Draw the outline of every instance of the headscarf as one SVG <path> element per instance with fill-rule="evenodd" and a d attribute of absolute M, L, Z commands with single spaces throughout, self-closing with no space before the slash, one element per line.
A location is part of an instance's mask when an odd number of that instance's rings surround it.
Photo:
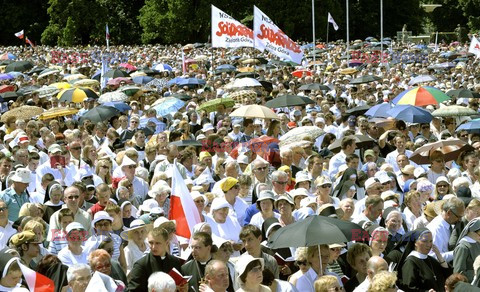
<path fill-rule="evenodd" d="M 339 199 L 342 199 L 345 194 L 353 187 L 355 187 L 356 190 L 358 190 L 358 186 L 353 183 L 353 182 L 349 180 L 342 185 L 338 194 Z M 334 194 L 335 196 L 335 193 Z"/>
<path fill-rule="evenodd" d="M 419 228 L 410 232 L 409 232 L 403 236 L 401 240 L 404 244 L 402 244 L 398 243 L 395 247 L 394 249 L 401 248 L 399 247 L 404 246 L 405 248 L 399 261 L 395 268 L 398 274 L 398 278 L 402 280 L 402 276 L 401 274 L 403 265 L 410 253 L 415 250 L 415 243 L 422 235 L 427 233 L 431 233 L 430 229 L 424 228 Z"/>
<path fill-rule="evenodd" d="M 469 232 L 475 232 L 479 230 L 480 230 L 480 218 L 474 218 L 467 224 L 460 234 L 458 238 L 457 243 L 464 237 L 468 235 Z"/>
<path fill-rule="evenodd" d="M 350 177 L 353 175 L 357 176 L 356 177 L 356 181 L 355 182 L 358 187 L 358 177 L 357 170 L 353 168 L 347 168 L 343 174 L 339 182 L 335 188 L 333 192 L 333 196 L 335 197 L 339 197 L 343 186 L 346 182 L 350 181 Z"/>
<path fill-rule="evenodd" d="M 50 200 L 50 195 L 54 186 L 57 185 L 59 185 L 61 187 L 60 183 L 57 181 L 52 181 L 47 185 L 45 193 L 44 204 L 48 201 Z M 63 191 L 63 186 L 62 189 Z"/>

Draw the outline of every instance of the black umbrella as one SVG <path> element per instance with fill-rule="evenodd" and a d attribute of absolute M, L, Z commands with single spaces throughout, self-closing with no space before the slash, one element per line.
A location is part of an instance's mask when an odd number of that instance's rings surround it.
<path fill-rule="evenodd" d="M 172 94 L 171 97 L 174 97 L 183 101 L 188 101 L 192 99 L 192 97 L 190 95 L 178 93 L 174 93 L 176 94 Z"/>
<path fill-rule="evenodd" d="M 113 107 L 100 105 L 100 106 L 95 107 L 84 114 L 80 119 L 80 125 L 81 123 L 82 125 L 85 120 L 89 120 L 93 123 L 97 123 L 107 121 L 111 118 L 115 116 L 118 116 L 122 113 Z"/>
<path fill-rule="evenodd" d="M 376 76 L 370 75 L 365 75 L 351 80 L 350 83 L 351 84 L 357 84 L 368 83 L 376 81 L 378 81 L 382 80 L 381 78 Z"/>
<path fill-rule="evenodd" d="M 282 95 L 267 102 L 265 105 L 270 108 L 277 108 L 295 106 L 299 105 L 314 104 L 315 102 L 309 98 L 304 96 L 292 95 Z"/>
<path fill-rule="evenodd" d="M 299 87 L 299 90 L 325 90 L 329 91 L 331 90 L 328 86 L 318 83 L 312 83 L 310 84 L 305 84 Z"/>
<path fill-rule="evenodd" d="M 305 219 L 283 227 L 277 230 L 268 242 L 268 246 L 273 249 L 289 247 L 301 247 L 347 242 L 349 241 L 339 227 L 338 227 L 324 216 L 313 215 L 315 216 L 310 216 Z"/>
<path fill-rule="evenodd" d="M 20 97 L 24 95 L 20 92 L 16 92 L 11 91 L 0 94 L 0 96 L 4 102 L 13 101 L 15 101 Z"/>
<path fill-rule="evenodd" d="M 185 147 L 190 146 L 201 147 L 202 145 L 202 143 L 196 140 L 181 140 L 170 143 L 170 144 L 175 145 L 178 147 Z"/>
<path fill-rule="evenodd" d="M 445 93 L 449 96 L 459 98 L 480 98 L 480 94 L 476 92 L 470 90 L 464 89 L 456 89 L 454 90 L 450 90 L 447 92 Z"/>
<path fill-rule="evenodd" d="M 29 75 L 33 75 L 35 73 L 39 74 L 46 69 L 48 68 L 42 67 L 37 67 L 37 66 L 33 68 L 28 72 L 26 73 Z"/>
<path fill-rule="evenodd" d="M 105 73 L 105 77 L 108 78 L 126 77 L 130 77 L 130 75 L 125 71 L 117 69 L 114 69 L 110 70 Z"/>
<path fill-rule="evenodd" d="M 5 71 L 6 73 L 14 71 L 17 72 L 24 72 L 34 67 L 34 66 L 31 62 L 27 61 L 16 61 L 6 66 Z"/>
<path fill-rule="evenodd" d="M 26 95 L 30 94 L 41 87 L 37 86 L 24 86 L 26 87 L 22 87 L 16 92 L 23 94 L 21 95 Z"/>
<path fill-rule="evenodd" d="M 243 73 L 239 73 L 234 76 L 237 78 L 247 78 L 245 77 L 251 78 L 255 78 L 259 77 L 259 74 L 254 72 L 241 72 Z"/>
<path fill-rule="evenodd" d="M 2 60 L 0 61 L 0 65 L 6 65 L 10 64 L 14 62 L 13 60 L 8 59 L 6 60 Z"/>
<path fill-rule="evenodd" d="M 266 91 L 271 92 L 273 89 L 273 84 L 271 82 L 265 81 L 259 81 L 262 85 Z"/>
<path fill-rule="evenodd" d="M 364 135 L 353 135 L 356 141 L 356 145 L 357 149 L 360 148 L 364 148 L 373 146 L 374 142 L 374 140 Z M 342 139 L 338 139 L 328 146 L 328 149 L 335 153 L 336 153 L 340 152 Z"/>
<path fill-rule="evenodd" d="M 363 106 L 358 106 L 350 109 L 346 111 L 347 114 L 352 115 L 358 116 L 361 115 L 365 114 L 371 107 L 372 106 L 365 105 Z"/>
<path fill-rule="evenodd" d="M 349 241 L 362 241 L 366 239 L 368 239 L 369 236 L 367 232 L 359 225 L 355 223 L 348 221 L 341 220 L 334 218 L 329 217 L 325 217 L 325 220 L 337 226 L 342 232 Z"/>

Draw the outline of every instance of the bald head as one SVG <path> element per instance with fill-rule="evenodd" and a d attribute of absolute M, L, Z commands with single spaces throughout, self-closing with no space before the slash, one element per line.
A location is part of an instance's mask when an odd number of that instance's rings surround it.
<path fill-rule="evenodd" d="M 388 271 L 388 265 L 386 261 L 382 258 L 378 256 L 373 256 L 368 260 L 367 265 L 367 273 L 370 280 L 372 280 L 374 275 L 375 275 L 382 271 Z"/>

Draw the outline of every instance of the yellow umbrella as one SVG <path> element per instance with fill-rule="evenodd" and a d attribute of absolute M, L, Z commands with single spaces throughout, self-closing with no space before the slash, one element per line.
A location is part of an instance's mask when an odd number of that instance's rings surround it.
<path fill-rule="evenodd" d="M 57 87 L 59 89 L 66 89 L 71 88 L 71 84 L 70 84 L 67 82 L 59 82 L 51 84 L 49 86 Z"/>
<path fill-rule="evenodd" d="M 39 115 L 39 119 L 41 120 L 45 120 L 52 119 L 58 117 L 66 116 L 75 114 L 79 111 L 77 109 L 69 108 L 53 108 L 46 111 Z"/>
<path fill-rule="evenodd" d="M 78 103 L 83 102 L 85 99 L 90 98 L 98 99 L 98 94 L 93 91 L 92 89 L 88 88 L 72 88 L 68 89 L 65 89 L 58 93 L 57 98 L 61 101 L 71 103 L 69 102 Z"/>
<path fill-rule="evenodd" d="M 252 67 L 242 67 L 237 69 L 238 71 L 243 73 L 250 72 L 254 72 L 254 68 Z"/>
<path fill-rule="evenodd" d="M 342 74 L 347 75 L 353 74 L 357 72 L 358 72 L 358 70 L 354 68 L 345 68 L 347 69 L 343 69 L 339 71 L 341 75 Z"/>

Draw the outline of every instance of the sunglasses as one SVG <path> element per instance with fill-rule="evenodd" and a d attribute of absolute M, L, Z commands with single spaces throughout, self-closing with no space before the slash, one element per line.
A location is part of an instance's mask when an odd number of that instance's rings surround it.
<path fill-rule="evenodd" d="M 261 168 L 257 168 L 256 170 L 261 171 L 263 171 L 267 169 L 267 167 L 259 167 Z"/>
<path fill-rule="evenodd" d="M 127 168 L 130 169 L 136 168 L 136 166 L 134 165 L 128 165 Z"/>
<path fill-rule="evenodd" d="M 295 264 L 296 266 L 307 265 L 307 261 L 306 260 L 304 261 L 295 261 Z"/>
<path fill-rule="evenodd" d="M 0 212 L 3 212 L 8 210 L 8 208 L 6 207 L 0 207 Z"/>
<path fill-rule="evenodd" d="M 81 147 L 72 147 L 69 149 L 74 150 L 81 150 Z"/>
<path fill-rule="evenodd" d="M 276 181 L 275 183 L 282 185 L 284 185 L 288 183 L 285 181 Z"/>
<path fill-rule="evenodd" d="M 74 199 L 79 199 L 79 195 L 74 195 L 72 196 L 66 197 L 66 198 L 71 200 Z"/>
<path fill-rule="evenodd" d="M 321 188 L 330 188 L 333 186 L 330 184 L 325 184 L 327 185 L 322 185 Z"/>

